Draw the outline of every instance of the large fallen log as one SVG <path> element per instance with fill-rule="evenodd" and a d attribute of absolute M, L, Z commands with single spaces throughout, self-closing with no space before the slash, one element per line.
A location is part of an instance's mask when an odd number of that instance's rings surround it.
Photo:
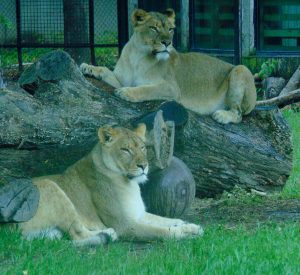
<path fill-rule="evenodd" d="M 96 140 L 96 128 L 104 124 L 117 124 L 125 126 L 129 126 L 140 117 L 150 112 L 157 110 L 162 102 L 129 103 L 97 88 L 85 79 L 75 64 L 68 55 L 60 51 L 56 51 L 43 57 L 24 72 L 19 81 L 22 88 L 9 86 L 5 89 L 0 90 L 0 168 L 0 181 L 7 182 L 14 178 L 33 176 L 61 172 L 69 165 L 80 158 L 91 149 Z M 225 190 L 229 190 L 236 185 L 249 189 L 268 191 L 280 190 L 284 185 L 291 171 L 292 157 L 292 149 L 289 127 L 278 109 L 268 111 L 256 111 L 243 119 L 241 124 L 220 125 L 208 116 L 201 116 L 189 110 L 187 122 L 176 126 L 175 134 L 174 155 L 184 161 L 191 170 L 195 179 L 197 196 L 213 196 Z"/>

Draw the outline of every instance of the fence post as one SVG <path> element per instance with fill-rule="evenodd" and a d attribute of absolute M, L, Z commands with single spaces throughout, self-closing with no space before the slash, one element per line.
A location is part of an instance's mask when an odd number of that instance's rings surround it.
<path fill-rule="evenodd" d="M 242 56 L 242 44 L 241 40 L 242 22 L 242 6 L 243 0 L 235 0 L 235 4 L 236 10 L 235 14 L 236 14 L 235 18 L 235 22 L 234 41 L 234 64 L 239 65 L 237 64 L 241 64 Z"/>
<path fill-rule="evenodd" d="M 92 65 L 96 65 L 95 57 L 94 34 L 94 0 L 89 0 L 89 41 L 90 45 L 91 63 Z"/>
<path fill-rule="evenodd" d="M 19 71 L 23 71 L 22 56 L 21 33 L 21 19 L 20 4 L 20 0 L 16 0 L 16 19 L 17 43 L 17 47 L 18 57 Z"/>
<path fill-rule="evenodd" d="M 254 32 L 254 0 L 243 0 L 242 5 L 242 52 L 242 56 L 248 56 L 252 53 L 253 53 L 255 49 L 255 45 L 254 41 L 255 37 Z"/>
<path fill-rule="evenodd" d="M 121 53 L 121 51 L 125 44 L 127 43 L 128 39 L 128 5 L 127 0 L 126 1 L 122 0 L 118 0 L 117 2 L 118 22 L 118 40 L 119 56 Z"/>
<path fill-rule="evenodd" d="M 189 47 L 189 2 L 191 1 L 187 0 L 180 0 L 180 18 L 181 32 L 180 39 L 181 49 L 185 51 L 187 51 Z"/>

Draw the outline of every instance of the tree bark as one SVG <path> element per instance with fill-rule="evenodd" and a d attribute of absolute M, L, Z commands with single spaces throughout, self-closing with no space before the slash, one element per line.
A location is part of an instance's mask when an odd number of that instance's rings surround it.
<path fill-rule="evenodd" d="M 282 90 L 280 93 L 281 96 L 285 95 L 292 91 L 297 89 L 300 88 L 300 66 L 299 66 L 290 79 L 287 84 Z"/>
<path fill-rule="evenodd" d="M 286 83 L 285 79 L 280 77 L 269 77 L 263 80 L 264 95 L 264 99 L 268 99 L 276 97 L 280 94 L 281 91 L 284 87 Z"/>
<path fill-rule="evenodd" d="M 157 101 L 138 103 L 127 102 L 97 88 L 85 79 L 72 59 L 65 52 L 57 51 L 46 55 L 24 72 L 19 81 L 23 89 L 8 86 L 5 90 L 0 91 L 0 147 L 0 181 L 5 182 L 15 178 L 36 176 L 61 172 L 72 163 L 79 159 L 90 150 L 96 141 L 96 129 L 100 126 L 106 124 L 116 124 L 128 127 L 137 122 L 138 118 L 158 109 L 162 103 Z M 222 125 L 212 120 L 210 116 L 201 116 L 191 111 L 187 111 L 187 122 L 175 124 L 174 155 L 184 161 L 191 170 L 196 182 L 196 190 L 198 197 L 213 196 L 225 190 L 229 190 L 237 185 L 247 189 L 254 189 L 267 192 L 282 189 L 291 171 L 292 157 L 292 149 L 289 127 L 278 109 L 270 111 L 256 111 L 243 119 L 242 123 L 236 124 Z"/>
<path fill-rule="evenodd" d="M 282 107 L 283 107 L 294 102 L 296 102 L 300 101 L 300 89 L 296 89 L 298 90 L 291 91 L 283 95 L 278 96 L 270 99 L 258 101 L 256 104 L 256 106 L 267 106 L 276 105 Z"/>

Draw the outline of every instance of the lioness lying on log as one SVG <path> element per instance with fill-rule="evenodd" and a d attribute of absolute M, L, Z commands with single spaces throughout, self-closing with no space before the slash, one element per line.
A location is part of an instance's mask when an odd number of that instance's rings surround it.
<path fill-rule="evenodd" d="M 38 187 L 40 194 L 40 200 L 36 214 L 29 221 L 19 224 L 23 235 L 29 239 L 38 237 L 59 238 L 63 232 L 68 233 L 76 245 L 98 245 L 117 238 L 134 239 L 145 241 L 166 238 L 174 238 L 178 239 L 191 236 L 201 235 L 203 231 L 200 226 L 187 223 L 179 219 L 172 219 L 160 217 L 146 212 L 140 192 L 139 184 L 147 181 L 148 165 L 144 141 L 146 128 L 144 124 L 140 124 L 138 128 L 134 131 L 123 128 L 113 128 L 105 126 L 98 130 L 99 141 L 89 154 L 68 168 L 63 174 L 34 178 L 33 183 Z"/>
<path fill-rule="evenodd" d="M 149 12 L 139 9 L 133 12 L 132 21 L 134 28 L 134 33 L 124 48 L 113 72 L 105 67 L 92 66 L 84 63 L 80 66 L 83 73 L 105 81 L 116 88 L 116 94 L 121 98 L 129 101 L 136 102 L 151 100 L 175 100 L 187 108 L 200 114 L 212 114 L 213 118 L 222 124 L 233 123 L 239 123 L 242 119 L 242 115 L 250 113 L 255 106 L 256 100 L 256 91 L 252 74 L 244 65 L 235 66 L 204 54 L 196 53 L 178 53 L 172 46 L 175 24 L 175 12 L 169 8 L 164 14 L 156 12 Z"/>

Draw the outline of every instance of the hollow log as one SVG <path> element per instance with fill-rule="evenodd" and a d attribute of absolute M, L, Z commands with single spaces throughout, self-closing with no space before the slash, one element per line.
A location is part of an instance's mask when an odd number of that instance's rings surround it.
<path fill-rule="evenodd" d="M 118 124 L 129 128 L 137 119 L 157 110 L 162 102 L 157 101 L 138 103 L 132 103 L 124 101 L 96 87 L 85 79 L 72 59 L 65 52 L 55 51 L 43 57 L 24 72 L 19 80 L 20 87 L 10 85 L 0 91 L 0 181 L 5 183 L 14 178 L 29 177 L 61 172 L 72 163 L 79 159 L 90 150 L 96 141 L 96 129 L 100 126 L 106 124 Z M 292 157 L 292 149 L 289 126 L 282 116 L 279 109 L 268 111 L 254 111 L 239 124 L 222 125 L 212 120 L 210 116 L 201 116 L 191 111 L 187 111 L 188 117 L 186 122 L 175 124 L 174 155 L 184 161 L 191 171 L 195 179 L 197 195 L 201 197 L 214 196 L 224 190 L 229 190 L 237 185 L 247 189 L 253 189 L 267 192 L 282 189 L 291 171 Z"/>

